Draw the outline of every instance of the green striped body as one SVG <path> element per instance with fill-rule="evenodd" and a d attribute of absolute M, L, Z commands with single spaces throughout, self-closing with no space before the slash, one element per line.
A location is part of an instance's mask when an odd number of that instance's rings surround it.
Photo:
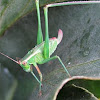
<path fill-rule="evenodd" d="M 30 72 L 30 64 L 33 64 L 35 66 L 37 64 L 42 64 L 42 63 L 45 59 L 43 52 L 44 48 L 44 43 L 46 42 L 42 42 L 42 43 L 36 46 L 31 50 L 20 60 L 20 64 L 23 69 L 27 72 Z M 51 39 L 49 41 L 49 55 L 50 57 L 55 50 L 56 50 L 57 46 L 57 39 L 55 38 Z M 26 62 L 25 63 L 25 64 L 22 63 Z"/>

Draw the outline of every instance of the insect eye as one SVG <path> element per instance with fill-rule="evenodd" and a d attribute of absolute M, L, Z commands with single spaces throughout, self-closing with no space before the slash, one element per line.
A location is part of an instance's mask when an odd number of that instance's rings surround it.
<path fill-rule="evenodd" d="M 26 65 L 26 62 L 25 61 L 21 64 Z"/>

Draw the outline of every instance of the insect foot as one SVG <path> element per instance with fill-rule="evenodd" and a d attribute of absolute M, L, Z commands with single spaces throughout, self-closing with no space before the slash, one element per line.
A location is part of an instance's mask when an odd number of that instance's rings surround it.
<path fill-rule="evenodd" d="M 42 93 L 43 92 L 39 91 L 39 97 L 42 96 Z"/>
<path fill-rule="evenodd" d="M 43 86 L 43 84 L 41 84 L 41 89 Z"/>
<path fill-rule="evenodd" d="M 39 98 L 42 94 L 41 88 L 43 87 L 43 83 L 42 85 L 41 83 L 39 93 Z"/>
<path fill-rule="evenodd" d="M 69 79 L 70 78 L 73 76 L 69 75 Z"/>

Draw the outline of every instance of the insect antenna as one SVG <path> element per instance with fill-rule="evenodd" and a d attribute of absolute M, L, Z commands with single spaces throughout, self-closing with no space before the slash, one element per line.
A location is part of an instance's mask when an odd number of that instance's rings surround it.
<path fill-rule="evenodd" d="M 4 56 L 18 64 L 19 64 L 18 61 L 17 61 L 10 57 L 6 55 L 1 52 L 0 53 L 0 54 Z"/>

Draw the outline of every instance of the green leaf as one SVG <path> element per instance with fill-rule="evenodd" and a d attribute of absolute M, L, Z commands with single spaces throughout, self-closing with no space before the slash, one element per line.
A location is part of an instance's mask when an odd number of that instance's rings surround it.
<path fill-rule="evenodd" d="M 0 35 L 2 35 L 7 29 L 8 28 L 12 26 L 10 25 L 12 25 L 20 18 L 24 16 L 28 13 L 34 11 L 32 10 L 36 8 L 35 5 L 35 0 L 0 0 Z M 52 2 L 58 1 L 60 0 L 48 0 L 50 1 L 44 0 L 40 0 L 40 5 L 42 6 Z"/>
<path fill-rule="evenodd" d="M 66 79 L 67 76 L 65 76 L 65 71 L 64 73 L 63 69 L 55 70 L 50 73 L 44 77 L 47 79 L 45 79 L 43 84 L 44 84 L 43 88 L 44 88 L 42 91 L 43 94 L 41 98 L 37 100 L 56 100 L 58 94 L 58 98 L 60 94 L 59 92 L 64 86 L 65 85 L 66 85 L 66 89 L 67 89 L 70 91 L 68 91 L 66 90 L 65 94 L 62 94 L 66 96 L 66 98 L 69 98 L 69 95 L 73 93 L 73 91 L 72 90 L 73 88 L 70 90 L 69 89 L 69 86 L 73 84 L 78 85 L 76 86 L 81 87 L 88 90 L 88 91 L 92 93 L 98 98 L 100 98 L 100 93 L 99 95 L 100 87 L 100 86 L 96 84 L 100 84 L 100 76 L 99 72 L 100 68 L 100 59 L 95 61 L 94 61 L 82 64 L 82 65 L 73 66 L 72 68 L 69 68 L 69 71 L 73 77 L 71 78 Z M 38 96 L 36 97 L 37 92 L 35 92 L 39 89 L 35 89 L 31 98 L 31 99 L 32 100 L 32 98 L 37 99 L 38 97 Z M 75 77 L 73 74 L 73 73 L 77 73 Z M 85 100 L 87 97 L 87 95 L 85 99 L 85 94 L 83 93 Z M 80 95 L 79 93 L 79 97 L 80 99 Z M 76 98 L 78 98 L 77 95 Z M 70 99 L 72 98 L 71 96 Z M 91 100 L 91 98 L 89 99 Z M 93 100 L 95 100 L 94 98 Z"/>
<path fill-rule="evenodd" d="M 100 80 L 96 79 L 89 80 L 87 79 L 83 79 L 85 80 L 79 79 L 81 80 L 74 80 L 69 82 L 68 84 L 70 84 L 74 83 L 74 85 L 76 85 L 80 87 L 82 87 L 86 89 L 95 95 L 96 97 L 100 98 L 100 92 L 99 94 L 100 88 L 99 83 L 100 85 Z"/>
<path fill-rule="evenodd" d="M 87 100 L 97 100 L 97 98 L 91 93 L 87 90 L 83 88 L 75 86 L 75 85 L 68 86 L 68 84 L 66 84 L 61 90 L 58 95 L 57 98 L 57 100 L 67 100 L 65 99 L 72 100 L 82 100 L 80 99 Z M 72 91 L 72 92 L 71 93 L 71 91 Z"/>
<path fill-rule="evenodd" d="M 99 83 L 100 77 L 100 24 L 100 6 L 99 4 L 95 4 L 93 5 L 80 5 L 50 8 L 49 11 L 49 29 L 50 37 L 57 37 L 57 32 L 59 28 L 63 30 L 64 36 L 62 41 L 53 55 L 59 55 L 65 65 L 68 69 L 70 74 L 71 74 L 72 78 L 68 78 L 68 76 L 63 69 L 58 61 L 59 60 L 54 60 L 42 65 L 39 65 L 40 69 L 43 74 L 43 84 L 42 91 L 43 95 L 39 98 L 38 95 L 39 89 L 39 85 L 32 75 L 29 73 L 24 72 L 22 68 L 20 66 L 6 58 L 1 55 L 0 56 L 0 62 L 9 69 L 9 70 L 14 76 L 17 80 L 18 82 L 18 86 L 14 95 L 14 100 L 51 100 L 55 97 L 56 99 L 56 92 L 58 95 L 60 88 L 58 87 L 62 88 L 65 84 L 69 86 L 71 84 L 75 84 L 79 89 L 81 86 L 81 89 L 90 91 L 86 94 L 94 94 L 94 97 L 99 98 L 100 98 L 99 94 L 98 94 L 100 90 L 99 89 L 95 84 L 100 84 L 98 83 L 93 84 L 92 82 L 98 81 Z M 14 25 L 6 31 L 4 36 L 0 39 L 0 51 L 15 59 L 16 57 L 20 57 L 21 58 L 31 49 L 36 45 L 37 23 L 37 15 L 35 10 L 34 12 L 28 15 L 21 19 Z M 2 21 L 2 25 L 1 23 L 0 26 L 4 28 L 0 29 L 3 33 L 2 29 L 5 30 L 8 24 L 11 26 L 11 24 L 15 22 L 21 15 L 25 15 L 24 11 L 29 11 L 24 9 L 23 13 L 21 12 L 22 8 L 19 10 L 20 14 L 17 9 L 13 7 L 15 5 L 11 6 L 9 6 L 13 8 L 11 9 L 16 9 L 15 15 L 8 15 L 9 12 L 5 12 L 6 16 L 3 16 L 0 20 L 0 24 Z M 44 34 L 44 18 L 43 11 L 41 11 L 41 17 L 43 32 Z M 88 88 L 88 83 L 85 87 L 84 85 L 90 80 L 92 80 L 89 82 L 90 86 Z M 11 1 L 7 1 L 10 3 L 16 2 L 17 4 L 17 1 L 13 0 L 13 2 Z M 19 5 L 20 6 L 16 5 L 16 7 L 21 7 L 21 0 Z M 38 77 L 37 72 L 34 67 L 34 71 Z M 27 1 L 24 1 L 23 8 Z M 97 88 L 92 90 L 92 87 Z M 82 83 L 83 81 L 83 85 L 79 85 Z M 71 89 L 69 92 L 72 93 Z M 6 2 L 2 4 L 6 4 Z M 32 7 L 31 5 L 30 8 Z M 11 10 L 10 11 L 13 13 Z M 5 19 L 8 18 L 7 20 Z M 14 20 L 12 19 L 15 18 Z M 75 82 L 73 81 L 76 80 Z M 71 81 L 72 83 L 69 82 Z"/>
<path fill-rule="evenodd" d="M 17 82 L 13 76 L 11 74 L 7 68 L 4 68 L 0 63 L 0 100 L 11 100 L 13 97 L 17 86 Z"/>

